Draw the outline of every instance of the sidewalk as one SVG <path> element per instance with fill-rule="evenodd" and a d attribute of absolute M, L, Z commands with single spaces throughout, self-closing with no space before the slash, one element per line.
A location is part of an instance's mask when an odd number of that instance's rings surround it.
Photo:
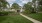
<path fill-rule="evenodd" d="M 27 16 L 22 14 L 21 12 L 20 15 L 26 18 L 34 23 L 42 23 L 42 22 L 36 20 L 32 18 L 28 17 Z"/>

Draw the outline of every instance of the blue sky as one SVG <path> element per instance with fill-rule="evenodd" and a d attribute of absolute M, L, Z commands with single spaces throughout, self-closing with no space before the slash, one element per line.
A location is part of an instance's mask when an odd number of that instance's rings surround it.
<path fill-rule="evenodd" d="M 7 0 L 7 1 L 11 6 L 13 3 L 17 3 L 21 6 L 22 6 L 28 2 L 30 1 L 31 2 L 33 0 Z"/>

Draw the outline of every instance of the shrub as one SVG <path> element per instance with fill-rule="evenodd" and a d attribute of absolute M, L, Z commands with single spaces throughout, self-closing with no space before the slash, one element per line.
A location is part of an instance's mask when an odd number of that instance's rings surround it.
<path fill-rule="evenodd" d="M 26 14 L 30 14 L 31 12 L 28 10 L 26 10 L 22 13 Z"/>
<path fill-rule="evenodd" d="M 8 15 L 10 13 L 8 12 L 0 12 L 0 16 Z"/>
<path fill-rule="evenodd" d="M 31 13 L 36 13 L 36 10 L 35 12 L 33 7 L 31 10 Z"/>

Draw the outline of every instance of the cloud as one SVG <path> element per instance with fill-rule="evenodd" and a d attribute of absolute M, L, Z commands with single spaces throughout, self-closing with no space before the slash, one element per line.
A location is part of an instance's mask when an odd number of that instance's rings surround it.
<path fill-rule="evenodd" d="M 23 2 L 21 3 L 25 3 L 29 1 L 27 0 L 21 0 Z"/>
<path fill-rule="evenodd" d="M 17 0 L 6 0 L 7 2 L 11 4 Z"/>
<path fill-rule="evenodd" d="M 31 2 L 33 0 L 7 0 L 7 2 L 11 5 L 15 2 L 19 4 L 21 6 L 22 6 L 30 1 Z"/>
<path fill-rule="evenodd" d="M 23 3 L 17 3 L 21 6 L 23 6 Z"/>
<path fill-rule="evenodd" d="M 10 4 L 10 8 L 12 5 L 16 0 L 5 0 Z"/>
<path fill-rule="evenodd" d="M 23 2 L 21 3 L 27 3 L 32 1 L 30 0 L 19 0 Z"/>
<path fill-rule="evenodd" d="M 17 4 L 21 5 L 19 6 L 24 6 L 22 5 L 29 3 L 27 2 L 32 2 L 32 0 L 19 0 L 22 2 Z"/>

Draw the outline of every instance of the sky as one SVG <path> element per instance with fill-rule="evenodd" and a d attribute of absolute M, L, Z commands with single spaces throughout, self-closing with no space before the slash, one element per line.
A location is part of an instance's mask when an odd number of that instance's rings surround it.
<path fill-rule="evenodd" d="M 21 6 L 22 6 L 28 2 L 32 2 L 32 0 L 6 0 L 10 5 L 10 7 L 13 3 L 17 3 Z"/>

